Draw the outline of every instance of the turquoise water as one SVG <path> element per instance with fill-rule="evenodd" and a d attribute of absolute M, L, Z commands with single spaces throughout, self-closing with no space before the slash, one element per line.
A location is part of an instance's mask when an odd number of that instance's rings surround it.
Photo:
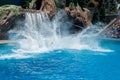
<path fill-rule="evenodd" d="M 24 58 L 4 58 L 4 57 L 0 59 L 0 80 L 120 80 L 120 42 L 115 40 L 98 40 L 100 41 L 100 45 L 103 48 L 113 50 L 109 52 L 95 51 L 87 50 L 84 50 L 64 49 L 51 51 L 34 55 L 34 57 Z M 13 51 L 12 50 L 17 48 L 16 45 L 17 44 L 1 44 L 0 47 L 0 53 L 2 57 L 5 54 L 12 54 Z M 20 56 L 15 56 L 18 57 Z"/>

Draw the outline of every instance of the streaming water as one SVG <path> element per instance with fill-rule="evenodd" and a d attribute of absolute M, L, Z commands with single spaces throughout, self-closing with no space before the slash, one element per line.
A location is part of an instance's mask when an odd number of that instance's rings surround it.
<path fill-rule="evenodd" d="M 15 56 L 12 56 L 9 58 L 14 57 L 20 56 L 21 55 L 17 55 L 21 53 L 22 57 L 24 54 L 24 58 L 28 53 L 42 53 L 55 50 L 62 49 L 71 49 L 84 50 L 101 51 L 112 51 L 110 50 L 101 48 L 99 45 L 99 43 L 95 37 L 90 37 L 90 36 L 95 33 L 87 33 L 90 31 L 94 31 L 94 29 L 90 27 L 89 27 L 82 32 L 77 34 L 71 34 L 70 35 L 69 30 L 72 25 L 72 21 L 69 20 L 66 15 L 63 11 L 59 11 L 57 15 L 55 16 L 53 20 L 49 20 L 48 15 L 42 12 L 40 13 L 29 13 L 29 12 L 25 14 L 26 18 L 24 19 L 26 20 L 21 23 L 17 23 L 15 29 L 17 32 L 16 36 L 11 40 L 17 41 L 16 42 L 17 46 L 18 44 L 18 49 L 14 49 L 13 52 L 17 54 L 11 54 Z M 5 57 L 10 55 L 5 55 L 1 57 Z"/>

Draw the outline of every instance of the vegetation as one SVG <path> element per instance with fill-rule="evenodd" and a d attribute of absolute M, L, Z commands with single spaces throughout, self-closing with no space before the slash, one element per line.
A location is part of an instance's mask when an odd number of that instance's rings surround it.
<path fill-rule="evenodd" d="M 80 5 L 82 9 L 87 7 L 87 0 L 78 0 L 78 4 Z"/>
<path fill-rule="evenodd" d="M 105 4 L 106 3 L 102 2 L 99 10 L 100 15 L 99 18 L 100 16 L 100 21 L 103 22 L 105 22 L 105 15 L 106 17 L 105 8 Z"/>
<path fill-rule="evenodd" d="M 99 22 L 100 18 L 99 19 L 100 14 L 99 13 L 99 9 L 97 8 L 96 7 L 93 15 L 93 19 L 92 22 L 95 23 Z"/>
<path fill-rule="evenodd" d="M 96 7 L 94 8 L 98 7 L 99 3 L 98 1 L 94 0 L 87 0 L 87 6 L 90 7 Z"/>
<path fill-rule="evenodd" d="M 20 8 L 22 8 L 20 6 L 10 5 L 4 5 L 0 7 L 0 19 L 1 19 L 7 15 L 7 13 L 8 15 L 10 11 L 13 11 L 15 14 L 16 15 L 20 14 L 18 13 Z"/>
<path fill-rule="evenodd" d="M 59 7 L 59 0 L 55 0 L 56 6 Z"/>
<path fill-rule="evenodd" d="M 66 0 L 55 0 L 56 6 L 59 8 L 64 8 L 66 5 Z"/>
<path fill-rule="evenodd" d="M 29 8 L 29 7 L 31 0 L 22 0 L 21 4 L 22 8 Z"/>
<path fill-rule="evenodd" d="M 110 12 L 113 14 L 117 12 L 117 4 L 113 1 L 111 1 L 110 4 L 111 4 L 110 8 Z"/>
<path fill-rule="evenodd" d="M 110 2 L 106 2 L 107 3 L 103 2 L 104 0 L 55 0 L 55 3 L 56 3 L 57 7 L 59 7 L 59 8 L 64 8 L 66 6 L 67 8 L 69 5 L 71 5 L 71 4 L 75 6 L 77 6 L 78 3 L 84 11 L 84 8 L 89 8 L 89 7 L 93 7 L 94 8 L 94 13 L 93 13 L 93 22 L 96 22 L 99 21 L 99 20 L 103 22 L 105 21 L 105 17 L 107 13 L 108 13 L 109 10 L 108 9 L 109 6 L 108 5 L 109 5 L 109 3 L 110 3 L 110 11 L 112 14 L 115 14 L 118 11 L 116 9 L 117 6 L 116 6 L 116 3 L 112 0 Z M 11 9 L 12 10 L 17 14 L 16 12 L 18 12 L 16 10 L 18 10 L 18 6 L 13 6 L 13 5 L 10 6 L 10 5 L 5 5 L 5 6 L 2 6 L 0 7 L 0 16 L 2 16 L 3 14 L 6 14 L 9 13 L 9 10 Z M 23 1 L 21 5 L 23 8 L 31 8 L 31 6 L 33 6 L 33 4 L 36 0 L 33 0 L 31 1 L 31 0 L 22 0 Z M 10 3 L 10 0 L 0 0 L 1 4 L 6 3 L 6 4 Z M 17 3 L 19 2 L 20 3 L 20 0 L 15 0 L 14 4 L 16 2 Z M 119 4 L 120 3 L 120 0 L 117 0 Z M 9 1 L 8 3 L 7 1 Z M 18 1 L 18 2 L 16 2 L 16 1 Z M 12 4 L 13 2 L 11 2 Z M 7 8 L 10 8 L 10 9 Z M 108 12 L 106 13 L 106 12 Z"/>
<path fill-rule="evenodd" d="M 66 0 L 66 7 L 67 7 L 71 4 L 69 3 L 74 3 L 75 6 L 77 6 L 78 0 Z"/>

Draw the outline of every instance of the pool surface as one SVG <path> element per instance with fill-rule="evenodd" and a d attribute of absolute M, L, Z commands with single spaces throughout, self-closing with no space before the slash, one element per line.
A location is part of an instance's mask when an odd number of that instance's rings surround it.
<path fill-rule="evenodd" d="M 12 50 L 17 48 L 14 46 L 16 45 L 8 44 L 0 44 L 0 80 L 120 80 L 120 41 L 108 40 L 101 40 L 100 42 L 100 46 L 104 47 L 102 48 L 113 50 L 109 52 L 95 51 L 87 50 L 83 50 L 65 49 L 50 51 L 51 52 L 42 53 L 34 55 L 34 57 L 24 58 L 7 58 L 1 57 L 4 55 L 8 54 L 8 57 L 9 57 L 9 54 L 12 54 Z M 18 57 L 20 56 L 15 56 Z"/>

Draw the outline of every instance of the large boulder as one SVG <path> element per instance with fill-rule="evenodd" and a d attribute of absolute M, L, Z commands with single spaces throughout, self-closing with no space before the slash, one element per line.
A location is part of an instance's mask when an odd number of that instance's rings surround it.
<path fill-rule="evenodd" d="M 54 0 L 42 0 L 42 4 L 40 10 L 47 13 L 50 17 L 51 17 L 55 16 L 56 12 L 56 6 Z"/>
<path fill-rule="evenodd" d="M 82 8 L 78 5 L 76 7 L 74 6 L 65 7 L 65 13 L 66 11 L 68 15 L 73 19 L 76 24 L 77 22 L 77 25 L 84 27 L 84 26 L 88 26 L 92 25 L 91 19 L 92 19 L 91 15 L 89 10 L 85 8 L 84 9 L 80 9 Z M 78 24 L 80 23 L 84 24 L 82 25 Z"/>

